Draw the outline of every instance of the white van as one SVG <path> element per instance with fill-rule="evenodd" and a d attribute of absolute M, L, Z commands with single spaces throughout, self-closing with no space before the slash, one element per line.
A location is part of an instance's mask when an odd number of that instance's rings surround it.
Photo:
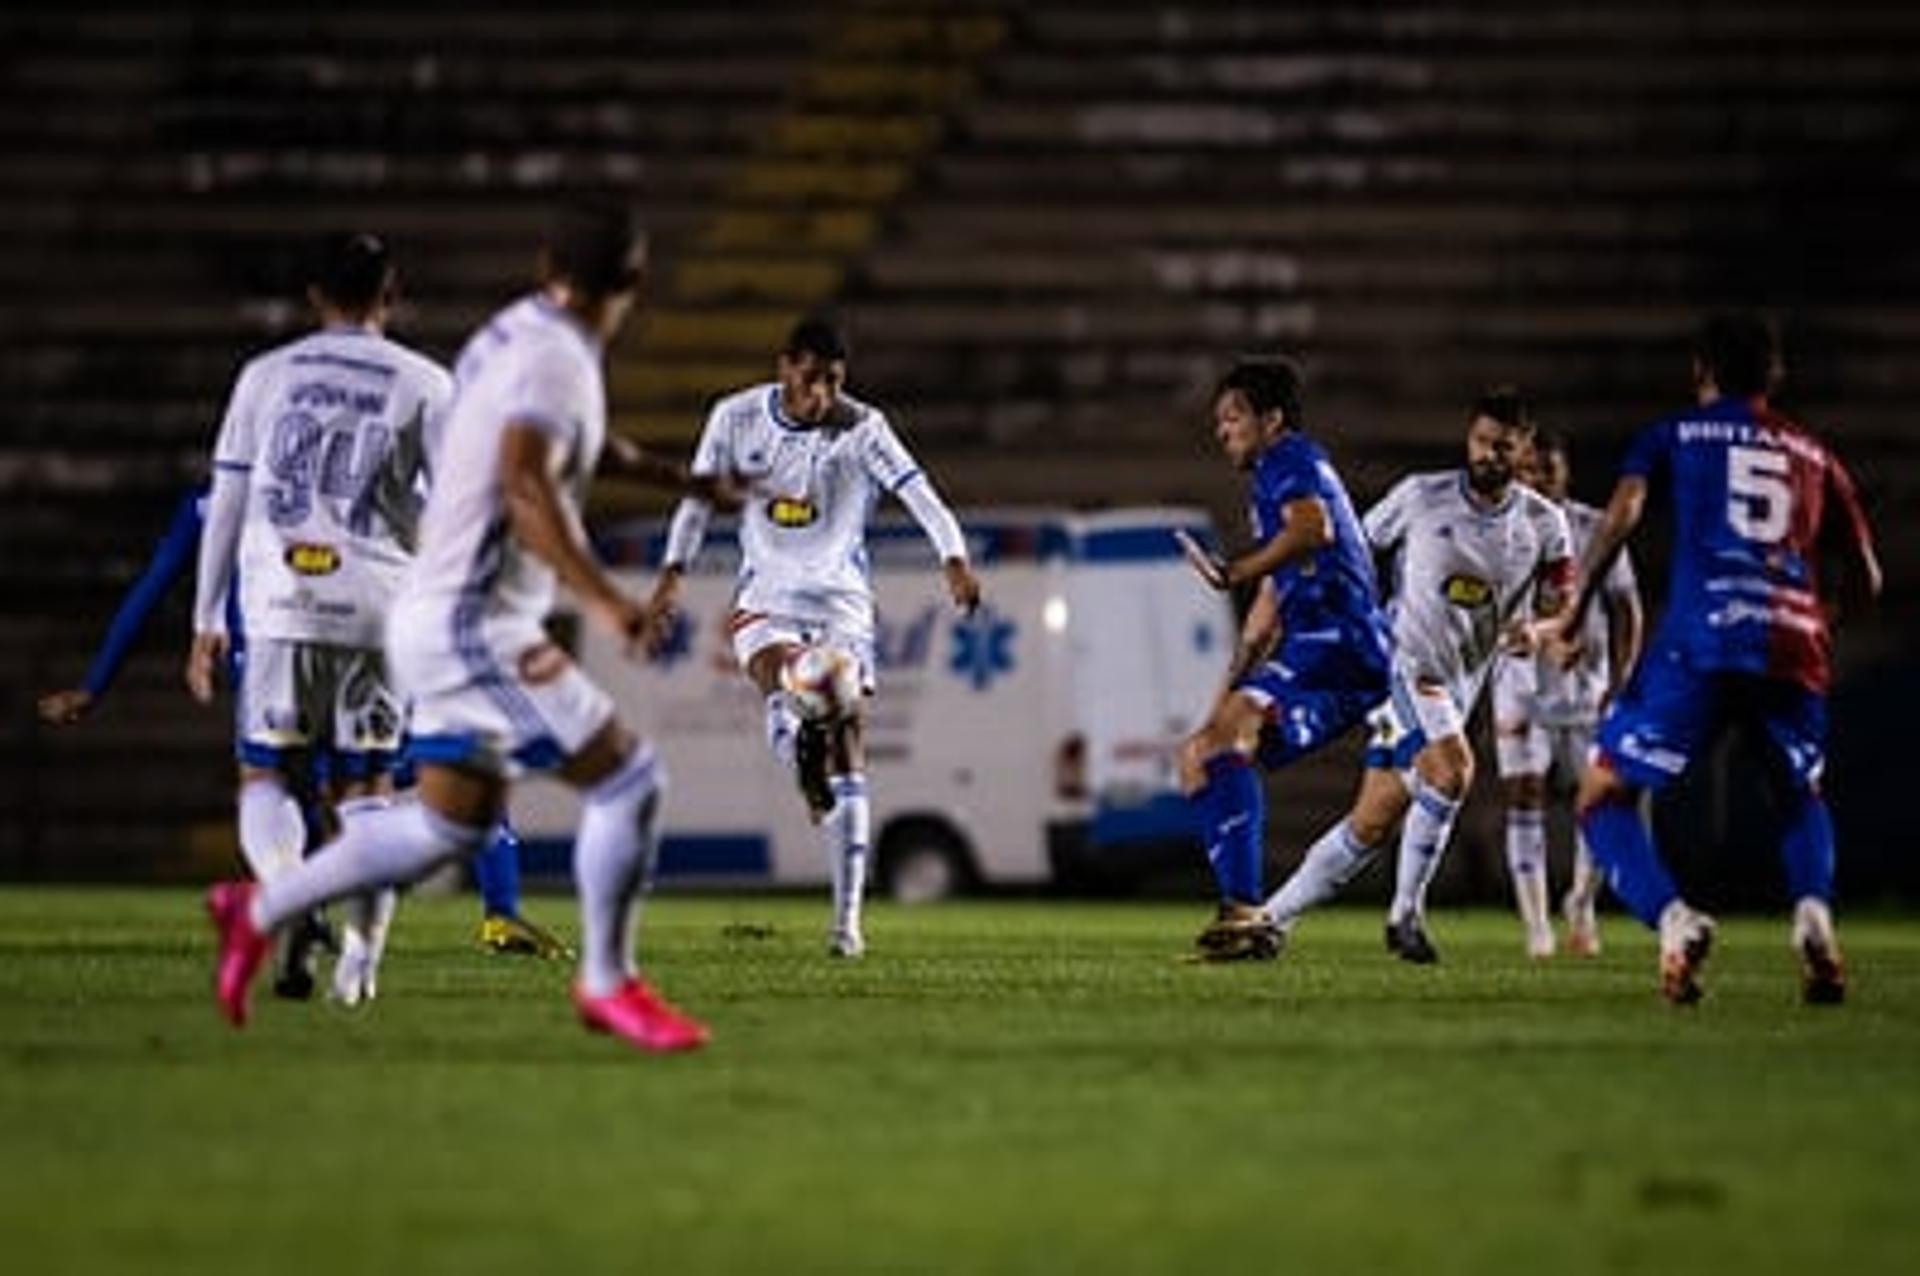
<path fill-rule="evenodd" d="M 930 546 L 911 521 L 876 521 L 867 538 L 877 602 L 878 693 L 868 707 L 866 739 L 874 805 L 875 884 L 898 899 L 923 899 L 998 884 L 1117 885 L 1171 857 L 1202 862 L 1173 770 L 1176 745 L 1200 720 L 1219 684 L 1236 632 L 1229 602 L 1202 584 L 1180 557 L 1175 528 L 1212 543 L 1208 516 L 1191 508 L 1152 508 L 1081 514 L 1052 510 L 985 511 L 961 516 L 985 599 L 974 617 L 960 617 L 949 604 Z M 764 744 L 763 704 L 733 660 L 726 629 L 739 557 L 733 526 L 720 519 L 684 581 L 682 614 L 666 650 L 646 661 L 629 661 L 590 625 L 579 633 L 581 663 L 661 749 L 671 778 L 661 874 L 731 885 L 825 882 L 827 868 L 820 840 L 791 779 L 778 768 Z M 578 806 L 564 786 L 542 781 L 518 786 L 513 813 L 525 843 L 527 873 L 564 875 Z M 618 526 L 598 542 L 629 588 L 649 588 L 665 542 L 664 522 Z"/>

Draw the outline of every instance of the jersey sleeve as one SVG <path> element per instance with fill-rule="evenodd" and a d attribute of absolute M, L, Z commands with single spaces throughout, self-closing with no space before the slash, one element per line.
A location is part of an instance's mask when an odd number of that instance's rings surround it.
<path fill-rule="evenodd" d="M 1277 508 L 1297 500 L 1321 498 L 1317 458 L 1305 446 L 1287 449 L 1275 458 L 1275 463 L 1256 479 L 1262 494 Z"/>
<path fill-rule="evenodd" d="M 230 395 L 214 447 L 213 464 L 215 469 L 244 474 L 251 469 L 257 458 L 262 430 L 258 419 L 260 374 L 256 364 L 248 363 L 238 376 Z"/>
<path fill-rule="evenodd" d="M 82 685 L 97 699 L 104 695 L 118 674 L 156 608 L 177 581 L 195 561 L 202 528 L 201 504 L 207 489 L 197 487 L 189 491 L 177 507 L 168 528 L 138 581 L 124 596 L 87 671 Z"/>
<path fill-rule="evenodd" d="M 1669 421 L 1654 424 L 1639 431 L 1630 442 L 1619 467 L 1619 477 L 1637 477 L 1650 480 L 1658 476 L 1665 468 L 1671 455 L 1674 431 L 1673 423 Z"/>
<path fill-rule="evenodd" d="M 542 432 L 555 444 L 555 452 L 562 456 L 570 454 L 578 444 L 581 423 L 585 415 L 584 405 L 579 402 L 579 385 L 568 360 L 549 350 L 543 357 L 531 358 L 519 369 L 506 393 L 504 420 L 530 426 Z"/>
<path fill-rule="evenodd" d="M 874 412 L 863 426 L 860 453 L 865 468 L 876 484 L 896 494 L 923 473 L 883 414 Z"/>
<path fill-rule="evenodd" d="M 726 417 L 721 403 L 716 403 L 709 413 L 696 446 L 694 456 L 689 467 L 690 474 L 700 477 L 719 477 L 733 469 L 729 432 L 726 427 Z"/>
<path fill-rule="evenodd" d="M 1563 510 L 1549 502 L 1540 501 L 1540 553 L 1536 571 L 1539 583 L 1551 592 L 1562 593 L 1572 585 L 1575 571 L 1573 540 L 1568 519 Z"/>
<path fill-rule="evenodd" d="M 1369 544 L 1378 552 L 1390 549 L 1404 538 L 1409 518 L 1416 498 L 1417 479 L 1409 477 L 1397 484 L 1387 495 L 1368 510 L 1363 517 L 1362 526 Z"/>

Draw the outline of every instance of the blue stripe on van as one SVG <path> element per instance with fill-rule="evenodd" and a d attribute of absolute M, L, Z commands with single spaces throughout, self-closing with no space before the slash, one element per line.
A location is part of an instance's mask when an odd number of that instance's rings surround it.
<path fill-rule="evenodd" d="M 1078 533 L 1059 523 L 962 520 L 970 555 L 976 565 L 1059 560 L 1092 563 L 1174 562 L 1182 557 L 1170 524 L 1107 528 Z M 666 524 L 651 520 L 611 527 L 594 536 L 600 556 L 614 565 L 657 568 L 665 555 Z M 936 566 L 933 551 L 916 523 L 887 521 L 868 526 L 866 540 L 881 561 L 890 565 Z M 711 525 L 703 541 L 702 559 L 713 563 L 716 552 L 731 562 L 739 557 L 737 522 L 720 518 Z M 1218 547 L 1217 537 L 1203 521 L 1181 526 L 1204 546 Z"/>
<path fill-rule="evenodd" d="M 771 845 L 765 834 L 723 833 L 719 834 L 669 834 L 663 840 L 658 875 L 665 877 L 689 877 L 712 876 L 765 878 L 771 875 Z M 520 849 L 522 873 L 526 876 L 571 879 L 572 838 L 523 838 Z"/>

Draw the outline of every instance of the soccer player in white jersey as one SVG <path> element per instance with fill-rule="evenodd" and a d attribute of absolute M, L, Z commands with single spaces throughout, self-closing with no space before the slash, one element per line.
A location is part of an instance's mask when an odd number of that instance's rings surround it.
<path fill-rule="evenodd" d="M 1552 773 L 1565 785 L 1578 785 L 1602 710 L 1623 685 L 1639 653 L 1644 617 L 1629 557 L 1623 552 L 1610 569 L 1600 595 L 1604 610 L 1591 611 L 1583 627 L 1577 662 L 1567 669 L 1545 654 L 1500 656 L 1493 679 L 1492 714 L 1496 758 L 1506 807 L 1506 853 L 1529 956 L 1552 957 L 1556 947 L 1548 903 L 1546 805 Z M 1536 440 L 1526 481 L 1566 514 L 1576 558 L 1585 553 L 1602 512 L 1569 497 L 1570 449 L 1564 434 L 1543 431 Z M 1582 956 L 1597 955 L 1600 945 L 1595 906 L 1601 882 L 1583 835 L 1576 829 L 1573 877 L 1562 903 L 1569 952 Z"/>
<path fill-rule="evenodd" d="M 1404 960 L 1425 965 L 1438 960 L 1424 921 L 1425 896 L 1473 777 L 1473 758 L 1464 729 L 1498 650 L 1504 645 L 1531 645 L 1560 616 L 1573 570 L 1566 516 L 1552 502 L 1514 480 L 1533 428 L 1519 393 L 1502 387 L 1480 397 L 1469 416 L 1466 468 L 1408 476 L 1363 517 L 1363 528 L 1375 550 L 1395 554 L 1393 601 L 1390 610 L 1394 648 L 1389 698 L 1369 719 L 1373 733 L 1358 795 L 1349 813 L 1310 848 L 1302 864 L 1264 906 L 1271 922 L 1285 934 L 1307 909 L 1332 897 L 1371 859 L 1404 815 L 1395 890 L 1384 935 L 1388 949 Z M 1537 620 L 1516 615 L 1530 600 Z"/>
<path fill-rule="evenodd" d="M 665 782 L 653 748 L 621 723 L 610 700 L 547 635 L 542 625 L 563 583 L 590 619 L 632 647 L 644 642 L 659 617 L 617 587 L 585 542 L 578 511 L 606 439 L 603 346 L 618 332 L 637 296 L 645 247 L 626 207 L 598 202 L 570 207 L 556 221 L 543 248 L 540 288 L 489 319 L 467 342 L 456 365 L 456 388 L 421 525 L 418 553 L 387 627 L 387 650 L 413 710 L 411 756 L 420 768 L 415 798 L 358 814 L 322 852 L 264 884 L 226 883 L 210 891 L 207 907 L 221 938 L 216 987 L 221 1008 L 236 1026 L 247 1019 L 248 988 L 276 928 L 320 903 L 377 886 L 409 882 L 476 850 L 503 809 L 510 780 L 523 767 L 549 768 L 584 793 L 584 809 L 574 854 L 582 912 L 581 969 L 573 997 L 584 1024 L 652 1052 L 701 1046 L 707 1030 L 663 1001 L 639 976 L 631 952 L 638 897 L 651 876 Z"/>
<path fill-rule="evenodd" d="M 411 552 L 426 431 L 437 429 L 452 394 L 452 379 L 439 364 L 382 335 L 394 294 L 394 271 L 382 241 L 362 232 L 333 238 L 325 247 L 308 296 L 323 322 L 319 330 L 250 360 L 238 376 L 213 453 L 213 479 L 199 551 L 193 639 L 186 677 L 195 698 L 210 703 L 216 670 L 232 641 L 225 615 L 229 584 L 239 569 L 239 615 L 248 646 L 236 689 L 240 845 L 255 879 L 268 883 L 299 862 L 309 839 L 297 793 L 322 758 L 332 773 L 317 796 L 322 808 L 337 805 L 343 817 L 390 788 L 389 774 L 404 728 L 404 704 L 391 688 L 381 642 L 383 624 Z M 351 1005 L 371 994 L 394 898 L 388 893 L 350 900 L 334 992 Z M 301 997 L 312 988 L 295 938 L 276 992 Z"/>
<path fill-rule="evenodd" d="M 908 508 L 935 547 L 952 602 L 969 613 L 981 598 L 959 525 L 880 410 L 844 394 L 849 350 L 834 324 L 817 316 L 798 322 L 776 359 L 776 379 L 723 397 L 712 407 L 690 468 L 696 477 L 733 473 L 754 492 L 741 514 L 742 563 L 731 623 L 735 656 L 765 700 L 767 743 L 779 762 L 794 771 L 812 812 L 822 825 L 834 897 L 829 953 L 856 958 L 864 950 L 861 911 L 871 820 L 858 706 L 828 722 L 804 722 L 780 683 L 783 666 L 805 644 L 838 646 L 859 663 L 863 694 L 874 691 L 874 606 L 864 543 L 866 519 L 880 492 L 891 492 Z M 652 606 L 671 609 L 684 571 L 700 550 L 709 514 L 708 503 L 691 497 L 676 510 Z"/>

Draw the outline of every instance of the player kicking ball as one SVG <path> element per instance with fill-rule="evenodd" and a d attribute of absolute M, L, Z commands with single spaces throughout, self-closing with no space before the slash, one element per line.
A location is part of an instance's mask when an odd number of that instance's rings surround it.
<path fill-rule="evenodd" d="M 881 411 L 844 393 L 850 352 L 838 327 L 818 317 L 797 323 L 775 360 L 776 379 L 723 397 L 712 407 L 689 468 L 696 479 L 733 475 L 753 492 L 740 515 L 741 570 L 730 624 L 735 656 L 764 700 L 766 741 L 777 761 L 794 775 L 825 842 L 834 899 L 828 953 L 853 959 L 865 951 L 860 910 L 871 843 L 871 817 L 862 733 L 862 701 L 874 691 L 874 605 L 864 542 L 867 516 L 881 493 L 892 493 L 916 519 L 935 549 L 950 598 L 965 613 L 977 607 L 981 594 L 958 523 Z M 713 505 L 695 495 L 683 501 L 672 519 L 664 564 L 649 606 L 658 615 L 673 609 L 687 567 L 699 552 Z"/>
<path fill-rule="evenodd" d="M 1285 934 L 1308 909 L 1331 898 L 1367 864 L 1403 817 L 1394 895 L 1384 932 L 1387 950 L 1411 964 L 1431 964 L 1439 959 L 1425 927 L 1425 898 L 1472 780 L 1474 760 L 1464 730 L 1497 653 L 1505 645 L 1522 651 L 1563 611 L 1573 570 L 1566 517 L 1551 501 L 1515 481 L 1517 465 L 1530 443 L 1533 428 L 1518 392 L 1502 388 L 1482 396 L 1469 415 L 1466 468 L 1407 477 L 1365 515 L 1364 530 L 1373 548 L 1396 556 L 1391 693 L 1371 716 L 1373 734 L 1358 795 L 1348 815 L 1313 844 L 1299 868 L 1265 904 L 1266 919 Z M 1530 600 L 1537 620 L 1513 619 Z"/>
<path fill-rule="evenodd" d="M 1256 591 L 1221 691 L 1205 723 L 1184 742 L 1179 758 L 1182 785 L 1194 808 L 1220 897 L 1216 916 L 1195 939 L 1198 960 L 1269 960 L 1279 955 L 1281 935 L 1261 912 L 1265 798 L 1252 763 L 1274 770 L 1316 751 L 1357 725 L 1387 694 L 1389 641 L 1368 546 L 1344 487 L 1320 446 L 1306 435 L 1299 380 L 1291 364 L 1274 359 L 1241 361 L 1221 380 L 1213 399 L 1214 434 L 1231 466 L 1252 476 L 1250 515 L 1258 547 L 1230 561 L 1212 556 L 1184 535 L 1179 538 L 1190 562 L 1211 587 L 1224 591 L 1255 582 Z"/>
<path fill-rule="evenodd" d="M 1693 367 L 1696 408 L 1640 431 L 1630 446 L 1605 514 L 1582 561 L 1577 601 L 1559 637 L 1572 644 L 1611 564 L 1642 517 L 1651 484 L 1664 482 L 1671 498 L 1673 536 L 1668 606 L 1644 658 L 1600 725 L 1596 756 L 1582 778 L 1575 805 L 1580 828 L 1614 890 L 1634 916 L 1658 933 L 1660 990 L 1670 1002 L 1689 1005 L 1703 995 L 1698 975 L 1714 941 L 1714 920 L 1683 901 L 1639 814 L 1639 795 L 1671 784 L 1723 726 L 1744 722 L 1768 742 L 1777 775 L 1789 792 L 1779 847 L 1794 908 L 1790 941 L 1800 960 L 1803 998 L 1810 1004 L 1837 1004 L 1845 999 L 1846 974 L 1831 915 L 1834 831 L 1819 785 L 1824 765 L 1825 701 L 1831 675 L 1831 621 L 1842 601 L 1865 603 L 1878 595 L 1883 581 L 1870 530 L 1846 467 L 1825 444 L 1769 404 L 1780 373 L 1776 340 L 1768 324 L 1748 316 L 1715 316 L 1704 323 L 1695 340 Z M 1839 557 L 1844 597 L 1827 597 L 1819 561 L 1824 548 Z"/>
<path fill-rule="evenodd" d="M 607 439 L 602 350 L 623 324 L 638 294 L 644 246 L 625 207 L 598 203 L 569 208 L 543 245 L 540 288 L 492 317 L 469 339 L 455 368 L 456 387 L 420 527 L 418 551 L 386 627 L 389 658 L 413 711 L 410 755 L 418 766 L 417 798 L 358 813 L 328 848 L 267 882 L 216 885 L 207 902 L 220 939 L 215 991 L 222 1011 L 237 1027 L 247 1020 L 249 987 L 279 926 L 328 900 L 417 879 L 478 849 L 504 808 L 510 780 L 526 766 L 552 770 L 584 795 L 574 865 L 582 912 L 581 964 L 573 998 L 584 1025 L 653 1052 L 692 1049 L 707 1041 L 707 1028 L 666 1003 L 638 976 L 632 933 L 657 850 L 665 779 L 653 748 L 621 723 L 610 700 L 546 634 L 543 625 L 562 582 L 589 617 L 631 648 L 645 642 L 660 616 L 619 590 L 586 545 L 578 511 Z"/>

